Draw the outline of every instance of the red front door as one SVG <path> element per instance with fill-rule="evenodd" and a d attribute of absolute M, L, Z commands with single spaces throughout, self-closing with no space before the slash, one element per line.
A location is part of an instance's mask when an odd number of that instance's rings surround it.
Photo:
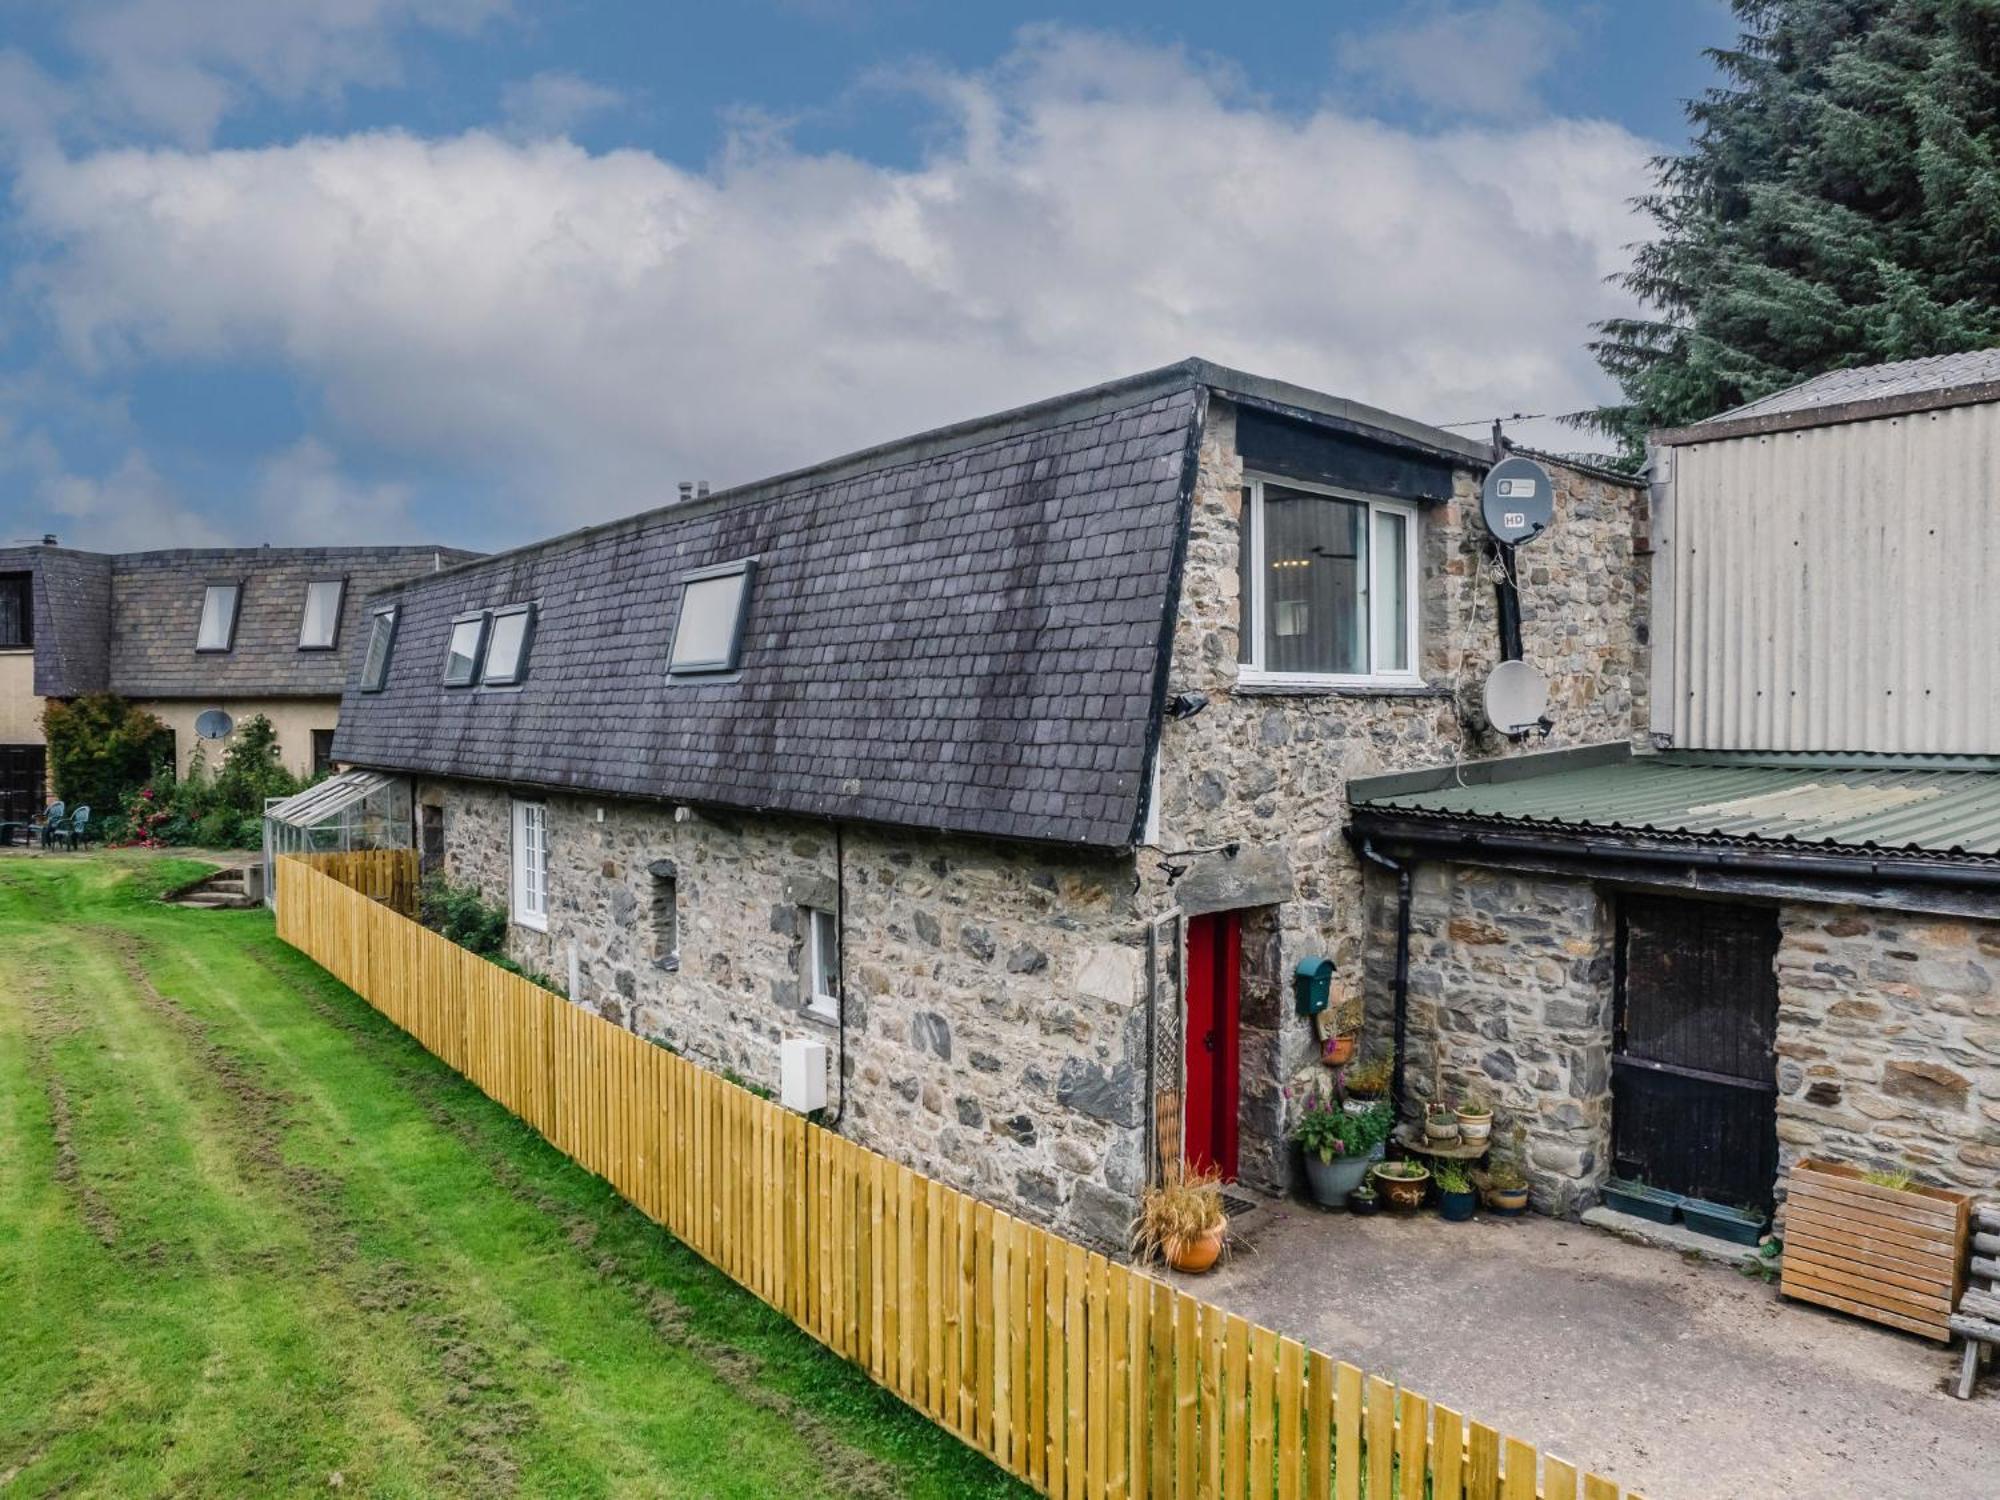
<path fill-rule="evenodd" d="M 1234 1181 L 1237 1174 L 1238 1070 L 1241 928 L 1236 912 L 1191 917 L 1187 931 L 1187 997 L 1185 1126 L 1184 1155 L 1190 1167 L 1217 1169 L 1226 1181 Z"/>

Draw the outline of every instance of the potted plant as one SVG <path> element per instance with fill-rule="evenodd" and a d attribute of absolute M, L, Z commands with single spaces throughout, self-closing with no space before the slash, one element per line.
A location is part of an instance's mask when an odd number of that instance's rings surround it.
<path fill-rule="evenodd" d="M 1347 1066 L 1354 1057 L 1358 1040 L 1355 1035 L 1342 1033 L 1327 1038 L 1322 1047 L 1322 1062 L 1329 1067 L 1338 1068 Z"/>
<path fill-rule="evenodd" d="M 1489 1211 L 1504 1215 L 1518 1215 L 1526 1210 L 1529 1194 L 1529 1183 L 1523 1173 L 1510 1162 L 1499 1162 L 1476 1179 L 1481 1191 L 1484 1202 Z"/>
<path fill-rule="evenodd" d="M 1382 1098 L 1387 1094 L 1392 1080 L 1394 1063 L 1394 1054 L 1384 1054 L 1365 1059 L 1349 1067 L 1344 1076 L 1344 1090 L 1348 1098 L 1355 1100 L 1373 1100 Z"/>
<path fill-rule="evenodd" d="M 1439 1192 L 1439 1208 L 1441 1217 L 1450 1222 L 1462 1222 L 1472 1217 L 1477 1204 L 1477 1197 L 1473 1185 L 1461 1163 L 1440 1160 L 1435 1166 L 1433 1173 Z"/>
<path fill-rule="evenodd" d="M 1175 1270 L 1198 1274 L 1211 1268 L 1222 1253 L 1228 1224 L 1222 1204 L 1220 1175 L 1212 1170 L 1189 1170 L 1183 1163 L 1170 1170 L 1159 1184 L 1147 1188 L 1142 1196 L 1140 1214 L 1134 1224 L 1132 1238 L 1135 1255 L 1142 1261 L 1158 1256 Z"/>
<path fill-rule="evenodd" d="M 1442 1145 L 1455 1143 L 1459 1137 L 1459 1126 L 1455 1110 L 1448 1101 L 1439 1100 L 1427 1105 L 1424 1122 L 1424 1134 L 1431 1143 Z"/>
<path fill-rule="evenodd" d="M 1414 1211 L 1422 1206 L 1431 1180 L 1431 1172 L 1419 1162 L 1404 1160 L 1383 1162 L 1374 1166 L 1372 1173 L 1377 1190 L 1389 1207 L 1398 1211 Z"/>
<path fill-rule="evenodd" d="M 1379 1212 L 1381 1205 L 1377 1191 L 1364 1180 L 1348 1195 L 1347 1204 L 1350 1211 L 1357 1216 L 1370 1216 Z"/>
<path fill-rule="evenodd" d="M 1761 1209 L 1753 1207 L 1737 1208 L 1688 1196 L 1681 1201 L 1682 1222 L 1690 1229 L 1742 1245 L 1754 1245 L 1762 1236 L 1767 1217 Z"/>
<path fill-rule="evenodd" d="M 1369 1105 L 1356 1112 L 1332 1097 L 1315 1097 L 1302 1113 L 1292 1135 L 1303 1151 L 1307 1176 L 1313 1201 L 1323 1208 L 1339 1208 L 1354 1189 L 1364 1181 L 1375 1151 L 1386 1139 L 1392 1122 L 1390 1108 L 1386 1101 Z"/>
<path fill-rule="evenodd" d="M 1650 1187 L 1640 1180 L 1613 1178 L 1605 1183 L 1604 1201 L 1615 1210 L 1662 1224 L 1671 1223 L 1682 1202 L 1682 1195 Z"/>
<path fill-rule="evenodd" d="M 1460 1140 L 1468 1144 L 1483 1142 L 1489 1138 L 1493 1123 L 1492 1105 L 1477 1093 L 1468 1095 L 1458 1106 L 1455 1112 Z"/>

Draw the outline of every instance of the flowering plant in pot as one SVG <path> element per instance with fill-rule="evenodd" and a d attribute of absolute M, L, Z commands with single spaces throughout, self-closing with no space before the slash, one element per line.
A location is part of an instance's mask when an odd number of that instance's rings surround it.
<path fill-rule="evenodd" d="M 1378 1163 L 1371 1171 L 1376 1187 L 1388 1206 L 1399 1211 L 1412 1211 L 1422 1206 L 1431 1180 L 1431 1172 L 1418 1162 L 1405 1160 Z"/>
<path fill-rule="evenodd" d="M 1477 1204 L 1477 1196 L 1470 1178 L 1462 1165 L 1456 1162 L 1440 1161 L 1435 1166 L 1434 1177 L 1439 1192 L 1441 1217 L 1450 1222 L 1462 1222 L 1472 1217 Z"/>
<path fill-rule="evenodd" d="M 1194 1170 L 1177 1163 L 1158 1184 L 1147 1188 L 1142 1196 L 1140 1213 L 1131 1228 L 1134 1253 L 1141 1262 L 1157 1257 L 1176 1270 L 1191 1273 L 1207 1272 L 1223 1252 L 1228 1222 L 1222 1206 L 1221 1176 L 1213 1170 Z"/>
<path fill-rule="evenodd" d="M 1309 1102 L 1293 1131 L 1293 1138 L 1303 1151 L 1308 1182 L 1314 1202 L 1324 1208 L 1338 1208 L 1365 1178 L 1377 1148 L 1385 1142 L 1393 1123 L 1392 1108 L 1385 1102 L 1374 1103 L 1357 1112 L 1346 1107 L 1337 1099 L 1318 1095 Z"/>
<path fill-rule="evenodd" d="M 1459 1125 L 1455 1110 L 1450 1102 L 1440 1099 L 1427 1106 L 1424 1121 L 1424 1132 L 1427 1139 L 1436 1144 L 1447 1144 L 1455 1142 L 1459 1137 Z"/>

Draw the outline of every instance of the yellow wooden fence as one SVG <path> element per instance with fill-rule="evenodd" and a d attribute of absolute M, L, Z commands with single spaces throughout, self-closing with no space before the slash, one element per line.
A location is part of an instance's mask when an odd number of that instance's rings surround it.
<path fill-rule="evenodd" d="M 310 853 L 294 857 L 364 895 L 387 905 L 404 917 L 417 917 L 418 859 L 415 851 L 406 849 L 382 849 Z"/>
<path fill-rule="evenodd" d="M 387 850 L 360 864 L 286 858 L 278 870 L 277 932 L 675 1236 L 907 1402 L 1043 1494 L 1075 1500 L 1197 1496 L 1247 1500 L 1619 1500 L 1618 1487 L 1508 1436 L 921 1175 L 749 1092 L 464 950 L 335 877 L 346 872 L 389 892 L 414 886 L 414 853 Z M 375 865 L 407 861 L 408 875 L 386 879 Z"/>

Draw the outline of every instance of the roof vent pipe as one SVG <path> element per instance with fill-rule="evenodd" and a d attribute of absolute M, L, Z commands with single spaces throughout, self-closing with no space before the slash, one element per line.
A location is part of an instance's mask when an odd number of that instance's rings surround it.
<path fill-rule="evenodd" d="M 709 497 L 710 491 L 710 482 L 704 479 L 697 482 L 695 493 L 697 499 L 705 499 Z"/>
<path fill-rule="evenodd" d="M 694 485 L 692 481 L 680 481 L 678 485 L 678 494 L 680 503 L 685 503 L 692 499 L 694 492 Z"/>

